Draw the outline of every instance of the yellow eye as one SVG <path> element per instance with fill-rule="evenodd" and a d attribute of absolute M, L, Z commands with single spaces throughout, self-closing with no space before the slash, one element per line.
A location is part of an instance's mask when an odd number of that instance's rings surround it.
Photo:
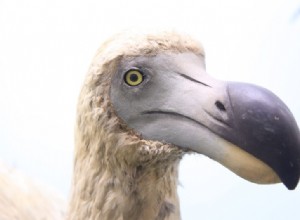
<path fill-rule="evenodd" d="M 142 83 L 144 79 L 144 78 L 143 74 L 138 70 L 130 70 L 125 74 L 124 79 L 127 84 L 131 86 L 136 86 Z"/>

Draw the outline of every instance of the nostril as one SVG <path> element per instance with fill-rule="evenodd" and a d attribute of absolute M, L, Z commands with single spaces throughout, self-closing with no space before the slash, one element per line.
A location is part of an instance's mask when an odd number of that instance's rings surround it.
<path fill-rule="evenodd" d="M 218 100 L 215 102 L 215 106 L 221 111 L 226 111 L 226 109 L 223 103 Z"/>

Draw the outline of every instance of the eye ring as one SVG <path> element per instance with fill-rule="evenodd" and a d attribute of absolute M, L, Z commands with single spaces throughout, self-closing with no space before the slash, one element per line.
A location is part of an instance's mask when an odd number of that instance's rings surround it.
<path fill-rule="evenodd" d="M 130 70 L 129 70 L 125 73 L 124 78 L 125 83 L 129 85 L 130 86 L 137 86 L 143 82 L 144 80 L 144 74 L 140 71 L 136 69 L 132 69 Z"/>

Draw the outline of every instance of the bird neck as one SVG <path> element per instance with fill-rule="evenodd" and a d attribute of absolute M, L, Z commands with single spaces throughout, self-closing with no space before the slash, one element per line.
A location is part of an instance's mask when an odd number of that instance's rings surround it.
<path fill-rule="evenodd" d="M 177 193 L 178 177 L 178 168 L 179 160 L 175 160 L 171 163 L 159 162 L 151 166 L 141 165 L 134 166 L 123 163 L 116 167 L 111 167 L 98 157 L 96 155 L 82 159 L 77 158 L 75 164 L 73 188 L 68 218 L 69 220 L 98 219 L 107 220 L 116 219 L 124 220 L 129 219 L 134 220 L 145 219 L 168 220 L 180 220 L 179 202 Z"/>

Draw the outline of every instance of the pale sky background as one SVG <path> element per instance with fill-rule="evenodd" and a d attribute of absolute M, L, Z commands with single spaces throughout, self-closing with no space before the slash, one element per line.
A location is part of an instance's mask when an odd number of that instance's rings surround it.
<path fill-rule="evenodd" d="M 102 1 L 23 0 L 0 0 L 0 160 L 42 183 L 48 185 L 67 198 L 69 191 L 72 171 L 73 133 L 76 101 L 82 81 L 95 52 L 103 40 L 115 33 L 130 27 L 166 27 L 185 32 L 202 41 L 206 49 L 207 71 L 216 78 L 250 82 L 266 87 L 276 93 L 290 108 L 300 124 L 300 0 L 253 0 L 249 1 L 235 0 L 187 0 L 115 1 Z M 282 184 L 263 186 L 250 183 L 236 176 L 222 166 L 202 156 L 186 156 L 181 164 L 179 193 L 183 220 L 203 219 L 212 220 L 228 219 L 233 220 L 263 220 L 300 219 L 300 185 L 295 191 L 288 191 Z"/>

